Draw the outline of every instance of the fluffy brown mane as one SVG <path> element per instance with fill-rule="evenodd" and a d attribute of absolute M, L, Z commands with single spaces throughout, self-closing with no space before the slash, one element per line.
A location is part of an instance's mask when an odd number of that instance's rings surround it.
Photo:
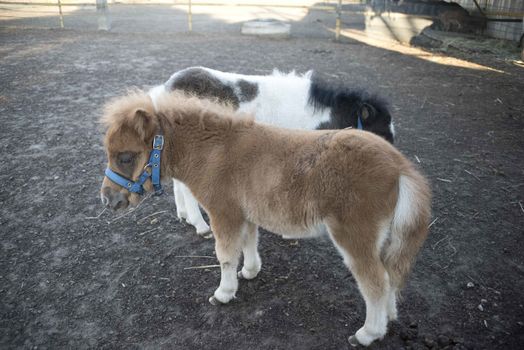
<path fill-rule="evenodd" d="M 234 108 L 230 105 L 221 103 L 216 99 L 203 99 L 181 92 L 170 92 L 159 96 L 157 100 L 157 112 L 167 116 L 171 120 L 178 124 L 199 126 L 200 129 L 210 131 L 214 130 L 219 131 L 250 127 L 254 124 L 254 116 L 244 113 L 235 112 Z"/>
<path fill-rule="evenodd" d="M 126 95 L 114 98 L 107 103 L 104 107 L 103 114 L 100 120 L 100 123 L 107 128 L 120 126 L 128 120 L 129 116 L 134 114 L 138 110 L 144 110 L 154 115 L 154 108 L 152 100 L 147 94 L 140 90 L 130 90 Z"/>
<path fill-rule="evenodd" d="M 149 95 L 140 90 L 135 90 L 122 97 L 115 98 L 106 104 L 103 115 L 100 121 L 102 125 L 109 129 L 118 129 L 124 125 L 132 122 L 129 116 L 133 116 L 137 110 L 142 110 L 151 115 L 155 116 L 162 115 L 166 116 L 169 121 L 180 125 L 191 126 L 195 127 L 203 131 L 219 131 L 250 127 L 254 124 L 254 116 L 244 113 L 235 112 L 232 106 L 220 103 L 216 100 L 210 100 L 200 99 L 194 96 L 178 92 L 166 93 L 158 97 L 156 107 L 153 103 Z"/>

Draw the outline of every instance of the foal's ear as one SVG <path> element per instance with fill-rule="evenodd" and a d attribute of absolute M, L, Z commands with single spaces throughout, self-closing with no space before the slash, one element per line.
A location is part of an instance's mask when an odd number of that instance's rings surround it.
<path fill-rule="evenodd" d="M 367 103 L 363 103 L 361 107 L 360 114 L 362 119 L 365 120 L 369 119 L 369 118 L 374 116 L 376 113 L 376 109 L 371 105 Z"/>
<path fill-rule="evenodd" d="M 146 110 L 141 108 L 136 109 L 132 118 L 133 126 L 136 131 L 140 137 L 144 140 L 148 140 L 155 131 L 155 127 L 154 118 L 152 114 Z"/>

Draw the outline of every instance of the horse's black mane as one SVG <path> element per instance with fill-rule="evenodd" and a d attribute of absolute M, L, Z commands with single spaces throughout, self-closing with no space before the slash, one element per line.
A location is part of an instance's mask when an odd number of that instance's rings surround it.
<path fill-rule="evenodd" d="M 365 103 L 370 104 L 378 110 L 387 111 L 388 109 L 388 105 L 386 101 L 381 98 L 362 89 L 352 89 L 346 86 L 340 85 L 335 85 L 326 82 L 315 76 L 312 79 L 309 94 L 309 99 L 308 103 L 316 110 L 321 110 L 327 108 L 333 108 L 340 107 L 341 104 L 360 106 Z"/>
<path fill-rule="evenodd" d="M 375 95 L 369 93 L 362 89 L 352 89 L 346 86 L 329 84 L 314 76 L 311 82 L 308 104 L 316 111 L 327 109 L 331 109 L 330 120 L 320 124 L 316 129 L 343 129 L 349 127 L 357 127 L 357 118 L 362 115 L 364 108 L 368 113 L 368 120 L 363 120 L 364 128 L 381 136 L 388 140 L 389 142 L 393 142 L 393 135 L 390 128 L 391 118 L 386 101 Z"/>

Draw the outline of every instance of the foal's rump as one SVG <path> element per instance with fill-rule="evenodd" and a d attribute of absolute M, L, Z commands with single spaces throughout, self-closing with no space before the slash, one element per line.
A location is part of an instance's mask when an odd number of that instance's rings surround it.
<path fill-rule="evenodd" d="M 236 180 L 244 185 L 237 188 L 237 194 L 253 200 L 242 200 L 248 220 L 273 232 L 281 234 L 288 238 L 306 238 L 338 230 L 338 237 L 331 237 L 336 240 L 346 241 L 348 245 L 359 246 L 370 239 L 377 251 L 369 254 L 379 254 L 395 290 L 399 290 L 410 270 L 413 260 L 426 237 L 430 211 L 430 189 L 425 179 L 406 158 L 391 145 L 373 134 L 355 130 L 295 132 L 275 130 L 275 135 L 267 136 L 267 126 L 264 131 L 255 133 L 261 137 L 252 141 L 257 144 L 269 144 L 274 147 L 258 148 L 263 154 L 252 154 L 253 159 L 264 159 L 247 166 L 252 171 L 247 175 L 238 175 L 250 181 Z M 299 134 L 298 140 L 293 136 Z"/>

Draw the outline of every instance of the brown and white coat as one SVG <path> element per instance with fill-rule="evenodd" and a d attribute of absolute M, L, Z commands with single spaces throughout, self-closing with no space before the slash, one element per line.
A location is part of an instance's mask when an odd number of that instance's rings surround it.
<path fill-rule="evenodd" d="M 157 96 L 172 91 L 189 93 L 201 98 L 214 99 L 221 103 L 227 104 L 237 111 L 246 112 L 254 115 L 256 121 L 284 128 L 313 130 L 318 129 L 342 129 L 350 127 L 357 128 L 359 117 L 363 129 L 374 133 L 393 143 L 394 133 L 393 121 L 386 103 L 380 98 L 361 89 L 354 89 L 349 86 L 324 82 L 312 71 L 301 74 L 291 73 L 285 74 L 275 70 L 269 75 L 249 75 L 219 71 L 204 67 L 190 67 L 176 72 L 163 84 L 155 87 L 148 92 L 155 105 Z M 206 236 L 210 228 L 202 216 L 197 202 L 187 187 L 175 178 L 173 184 L 178 217 L 195 227 L 197 233 Z"/>
<path fill-rule="evenodd" d="M 244 253 L 244 264 L 238 276 L 249 279 L 255 278 L 262 266 L 257 247 L 258 226 L 274 232 L 296 238 L 321 234 L 328 234 L 355 277 L 366 304 L 366 322 L 349 341 L 366 345 L 385 335 L 388 321 L 397 318 L 396 297 L 427 234 L 430 215 L 430 191 L 425 179 L 404 156 L 385 140 L 368 132 L 354 130 L 304 131 L 283 129 L 255 123 L 250 116 L 233 114 L 232 110 L 209 102 L 176 94 L 167 94 L 158 99 L 155 109 L 150 97 L 142 93 L 134 93 L 109 103 L 102 121 L 108 126 L 105 142 L 110 168 L 135 180 L 146 162 L 152 140 L 158 129 L 164 130 L 165 144 L 162 159 L 162 173 L 165 178 L 174 178 L 186 184 L 209 215 L 212 229 L 216 242 L 216 252 L 221 268 L 221 282 L 210 301 L 214 304 L 228 302 L 235 296 L 238 286 L 237 271 L 240 254 Z M 123 207 L 138 201 L 138 195 L 129 193 L 105 177 L 101 191 L 105 202 L 111 207 Z"/>

